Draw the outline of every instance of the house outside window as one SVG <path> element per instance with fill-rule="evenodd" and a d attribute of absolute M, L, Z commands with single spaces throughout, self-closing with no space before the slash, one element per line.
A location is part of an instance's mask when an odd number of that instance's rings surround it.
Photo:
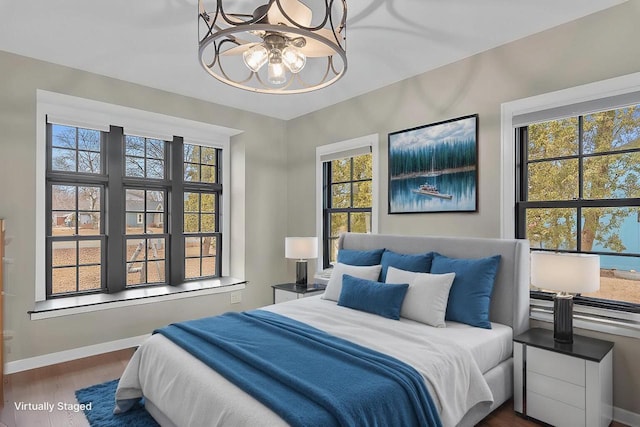
<path fill-rule="evenodd" d="M 575 300 L 577 304 L 638 313 L 640 306 L 640 105 L 634 105 L 533 122 L 516 129 L 518 169 L 516 207 L 516 237 L 529 239 L 533 250 L 596 254 L 600 256 L 601 272 L 599 291 L 578 296 Z M 545 299 L 552 295 L 553 290 L 532 288 L 532 297 Z"/>
<path fill-rule="evenodd" d="M 49 122 L 47 128 L 46 217 L 46 299 L 98 292 L 114 292 L 133 287 L 175 284 L 190 280 L 222 276 L 222 232 L 219 216 L 222 191 L 221 167 L 222 150 L 218 148 L 184 143 L 182 137 L 174 137 L 172 141 L 127 134 L 122 127 L 111 126 L 108 131 Z"/>

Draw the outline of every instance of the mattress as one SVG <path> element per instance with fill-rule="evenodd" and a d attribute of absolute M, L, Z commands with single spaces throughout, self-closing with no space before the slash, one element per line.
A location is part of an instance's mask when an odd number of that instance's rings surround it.
<path fill-rule="evenodd" d="M 436 328 L 401 317 L 400 322 L 411 326 L 411 332 L 417 336 L 422 335 L 451 340 L 469 351 L 483 374 L 512 356 L 512 327 L 492 322 L 492 329 L 479 328 L 456 322 L 446 321 L 446 328 Z M 376 347 L 377 343 L 371 342 L 358 342 L 363 338 L 357 330 L 350 337 L 343 335 L 349 330 L 348 326 L 333 322 L 327 322 L 327 316 L 321 315 L 327 311 L 322 309 L 323 305 L 337 305 L 331 301 L 322 299 L 319 295 L 298 300 L 266 307 L 262 309 L 275 312 L 301 321 L 336 335 L 384 352 L 384 346 Z M 358 312 L 361 316 L 374 318 L 379 317 L 373 314 Z M 350 310 L 343 307 L 335 307 L 339 310 Z"/>

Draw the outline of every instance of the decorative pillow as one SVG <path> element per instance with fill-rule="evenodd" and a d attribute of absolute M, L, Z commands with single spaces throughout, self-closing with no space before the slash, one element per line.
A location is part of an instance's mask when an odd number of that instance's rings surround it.
<path fill-rule="evenodd" d="M 389 267 L 386 277 L 386 283 L 409 283 L 409 288 L 401 309 L 400 316 L 435 327 L 445 327 L 445 316 L 449 294 L 453 282 L 456 275 L 452 273 L 441 274 L 419 273 L 397 269 L 393 267 Z"/>
<path fill-rule="evenodd" d="M 365 250 L 361 250 L 339 249 L 337 257 L 337 262 L 350 265 L 363 266 L 379 265 L 384 249 L 378 249 L 363 251 Z"/>
<path fill-rule="evenodd" d="M 420 273 L 428 273 L 430 270 L 432 261 L 433 253 L 431 252 L 420 254 L 404 254 L 398 253 L 385 249 L 382 255 L 380 264 L 382 265 L 380 281 L 385 282 L 387 270 L 391 266 L 401 270 Z"/>
<path fill-rule="evenodd" d="M 430 273 L 441 273 L 454 272 L 456 275 L 450 291 L 445 318 L 451 320 L 487 329 L 491 329 L 489 314 L 491 295 L 501 256 L 497 255 L 491 257 L 475 259 L 464 259 L 450 258 L 434 252 L 434 256 Z"/>
<path fill-rule="evenodd" d="M 369 266 L 356 266 L 339 263 L 335 263 L 333 270 L 322 298 L 334 301 L 338 301 L 342 289 L 343 275 L 347 274 L 359 278 L 370 280 L 376 280 L 379 276 L 381 268 L 381 265 Z"/>
<path fill-rule="evenodd" d="M 357 278 L 346 274 L 343 277 L 342 288 L 338 302 L 338 305 L 347 307 L 379 315 L 391 319 L 398 320 L 400 316 L 401 307 L 409 286 L 408 284 L 395 284 L 391 285 L 375 281 Z"/>

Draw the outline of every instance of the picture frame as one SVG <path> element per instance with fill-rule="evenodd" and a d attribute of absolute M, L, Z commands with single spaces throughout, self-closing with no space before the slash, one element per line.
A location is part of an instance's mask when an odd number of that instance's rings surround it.
<path fill-rule="evenodd" d="M 394 132 L 388 134 L 388 214 L 451 212 L 478 212 L 478 168 L 477 161 L 478 127 L 478 114 L 474 114 Z"/>

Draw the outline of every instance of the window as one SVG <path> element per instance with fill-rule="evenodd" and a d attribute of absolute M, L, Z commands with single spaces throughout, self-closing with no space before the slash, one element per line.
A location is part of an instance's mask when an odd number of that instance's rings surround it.
<path fill-rule="evenodd" d="M 331 263 L 336 262 L 337 254 L 337 245 L 339 235 L 344 232 L 371 233 L 372 181 L 372 157 L 371 153 L 339 159 L 324 163 L 325 196 L 323 246 L 323 257 L 326 269 Z"/>
<path fill-rule="evenodd" d="M 341 232 L 377 233 L 378 211 L 377 205 L 378 183 L 377 177 L 378 165 L 378 134 L 371 135 L 318 147 L 316 151 L 317 166 L 316 171 L 317 221 L 317 234 L 322 245 L 318 262 L 318 269 L 328 268 L 336 260 L 338 239 Z"/>
<path fill-rule="evenodd" d="M 601 271 L 601 287 L 599 291 L 577 297 L 575 303 L 636 313 L 640 312 L 640 217 L 640 105 L 636 104 L 627 107 L 604 109 L 594 112 L 531 123 L 517 128 L 519 170 L 516 205 L 516 237 L 530 239 L 532 249 L 580 253 L 592 253 L 600 255 Z M 532 296 L 543 298 L 550 295 L 543 290 L 534 289 Z"/>
<path fill-rule="evenodd" d="M 181 136 L 168 140 L 128 134 L 123 127 L 111 126 L 107 131 L 50 122 L 47 129 L 46 216 L 49 220 L 46 229 L 46 299 L 96 292 L 114 292 L 133 287 L 180 283 L 187 280 L 222 276 L 221 250 L 222 234 L 219 214 L 222 191 L 221 169 L 222 149 L 183 142 Z"/>

